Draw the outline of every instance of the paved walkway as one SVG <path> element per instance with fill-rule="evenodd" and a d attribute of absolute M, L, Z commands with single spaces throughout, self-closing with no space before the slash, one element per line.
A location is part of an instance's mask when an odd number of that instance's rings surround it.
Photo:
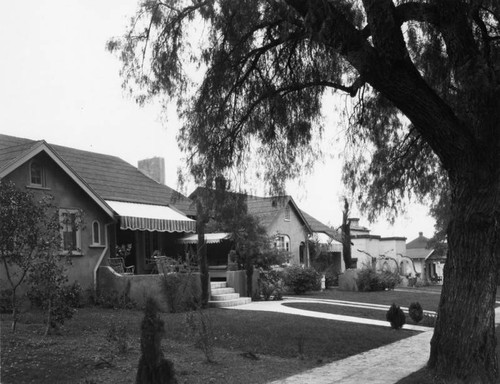
<path fill-rule="evenodd" d="M 405 324 L 403 329 L 419 331 L 423 333 L 375 349 L 321 366 L 281 380 L 274 381 L 269 384 L 302 384 L 306 383 L 317 384 L 390 384 L 398 381 L 425 366 L 430 353 L 430 342 L 433 332 L 432 328 Z M 260 301 L 227 309 L 265 311 L 269 311 L 334 320 L 389 327 L 389 322 L 362 318 L 310 311 L 284 306 L 283 303 L 304 302 L 317 302 L 325 304 L 387 310 L 390 306 L 365 303 L 322 299 L 294 298 L 285 298 L 285 301 Z M 496 310 L 496 324 L 500 323 L 500 306 Z"/>

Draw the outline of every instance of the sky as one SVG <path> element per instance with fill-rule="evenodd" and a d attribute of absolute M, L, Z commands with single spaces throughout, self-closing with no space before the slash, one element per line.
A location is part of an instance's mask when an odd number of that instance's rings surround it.
<path fill-rule="evenodd" d="M 104 45 L 110 38 L 122 35 L 137 7 L 137 0 L 27 0 L 22 1 L 3 1 L 0 5 L 0 133 L 37 140 L 43 139 L 50 143 L 117 156 L 135 166 L 139 160 L 156 156 L 164 157 L 166 166 L 166 184 L 177 190 L 177 168 L 182 165 L 182 155 L 177 146 L 176 137 L 179 125 L 174 106 L 162 109 L 157 101 L 141 107 L 121 88 L 120 61 L 106 50 Z M 329 99 L 325 106 L 325 135 L 322 140 L 326 157 L 317 163 L 311 173 L 287 184 L 287 190 L 301 209 L 328 225 L 338 227 L 342 219 L 342 197 L 345 193 L 341 180 L 343 134 L 337 123 L 342 102 L 337 99 Z M 360 224 L 370 228 L 372 234 L 384 236 L 402 236 L 412 240 L 422 231 L 427 238 L 432 236 L 435 222 L 428 214 L 428 207 L 412 203 L 407 213 L 398 218 L 394 225 L 389 225 L 383 216 L 376 223 L 370 223 L 354 208 L 351 216 L 360 218 Z M 180 192 L 188 194 L 195 188 L 192 184 Z M 259 185 L 247 187 L 252 190 L 259 190 Z"/>

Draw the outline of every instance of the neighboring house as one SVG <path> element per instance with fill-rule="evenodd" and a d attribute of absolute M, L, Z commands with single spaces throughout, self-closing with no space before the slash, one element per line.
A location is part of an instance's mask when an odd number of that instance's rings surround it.
<path fill-rule="evenodd" d="M 98 267 L 108 264 L 108 258 L 115 256 L 116 245 L 131 245 L 131 251 L 124 264 L 134 266 L 136 275 L 146 273 L 154 267 L 149 262 L 155 250 L 165 255 L 176 256 L 184 248 L 176 241 L 185 234 L 196 232 L 195 211 L 191 200 L 172 189 L 149 178 L 133 166 L 117 157 L 69 148 L 12 136 L 0 135 L 0 179 L 13 181 L 18 188 L 31 191 L 36 194 L 48 193 L 54 197 L 54 204 L 60 209 L 60 215 L 73 221 L 77 212 L 83 212 L 84 226 L 75 231 L 70 224 L 61 229 L 63 248 L 73 247 L 72 264 L 69 270 L 69 282 L 78 281 L 83 288 L 96 288 Z M 6 272 L 0 266 L 0 277 Z"/>
<path fill-rule="evenodd" d="M 364 268 L 371 267 L 380 270 L 385 270 L 398 271 L 405 275 L 413 273 L 411 263 L 405 256 L 406 250 L 406 237 L 382 237 L 378 235 L 372 235 L 368 228 L 360 226 L 358 218 L 350 218 L 351 241 L 352 257 L 357 259 L 357 264 L 358 268 Z"/>
<path fill-rule="evenodd" d="M 437 251 L 437 250 L 428 248 L 429 238 L 425 237 L 422 232 L 419 232 L 419 236 L 407 244 L 406 245 L 406 255 L 412 260 L 416 270 L 423 280 L 434 283 L 442 284 L 443 278 L 443 270 L 446 259 L 445 254 Z"/>
<path fill-rule="evenodd" d="M 264 197 L 260 197 L 249 195 L 245 195 L 245 199 L 247 204 L 247 212 L 259 219 L 260 224 L 264 226 L 267 230 L 268 235 L 274 238 L 274 243 L 277 248 L 283 249 L 291 253 L 292 257 L 291 264 L 310 266 L 309 256 L 308 241 L 313 232 L 309 224 L 304 217 L 302 211 L 299 209 L 291 196 Z M 193 200 L 202 193 L 206 193 L 206 188 L 198 187 L 189 197 Z"/>

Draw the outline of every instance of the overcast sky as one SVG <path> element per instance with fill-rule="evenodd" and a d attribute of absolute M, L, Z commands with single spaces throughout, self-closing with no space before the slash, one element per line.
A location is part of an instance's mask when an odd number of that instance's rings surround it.
<path fill-rule="evenodd" d="M 104 49 L 107 39 L 122 34 L 135 11 L 137 0 L 26 0 L 22 1 L 2 1 L 0 7 L 0 133 L 33 139 L 43 139 L 51 143 L 118 156 L 136 166 L 138 160 L 155 156 L 165 157 L 167 185 L 177 189 L 177 167 L 181 165 L 181 156 L 175 139 L 178 127 L 174 108 L 168 109 L 168 115 L 162 115 L 160 106 L 156 104 L 140 107 L 122 91 L 119 74 L 120 62 Z M 301 181 L 289 184 L 288 192 L 302 209 L 326 224 L 340 226 L 342 205 L 340 199 L 344 192 L 340 177 L 342 148 L 342 134 L 335 123 L 337 106 L 332 100 L 326 107 L 325 138 L 326 151 L 332 154 L 316 165 L 312 175 L 303 177 Z M 371 228 L 373 234 L 385 236 L 404 236 L 411 240 L 421 231 L 428 237 L 432 235 L 434 222 L 427 214 L 427 208 L 415 205 L 391 227 L 381 218 L 378 223 L 370 224 L 361 216 L 361 224 Z M 255 191 L 259 186 L 249 186 Z M 191 193 L 191 187 L 183 193 Z"/>

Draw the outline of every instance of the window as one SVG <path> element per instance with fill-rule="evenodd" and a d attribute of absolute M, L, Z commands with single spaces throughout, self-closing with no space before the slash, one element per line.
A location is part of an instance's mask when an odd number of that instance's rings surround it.
<path fill-rule="evenodd" d="M 288 204 L 285 209 L 285 213 L 284 220 L 286 221 L 290 221 L 290 207 Z"/>
<path fill-rule="evenodd" d="M 99 245 L 101 244 L 100 237 L 100 224 L 98 221 L 94 221 L 92 224 L 92 244 L 95 245 Z"/>
<path fill-rule="evenodd" d="M 79 251 L 81 248 L 81 213 L 77 210 L 63 209 L 59 211 L 60 216 L 61 228 L 62 245 L 64 251 Z"/>
<path fill-rule="evenodd" d="M 43 187 L 45 183 L 44 182 L 44 174 L 42 165 L 38 162 L 33 160 L 30 164 L 30 185 L 39 187 Z"/>
<path fill-rule="evenodd" d="M 288 252 L 290 251 L 290 240 L 289 236 L 285 235 L 277 235 L 275 239 L 275 246 L 277 249 L 284 250 Z"/>

